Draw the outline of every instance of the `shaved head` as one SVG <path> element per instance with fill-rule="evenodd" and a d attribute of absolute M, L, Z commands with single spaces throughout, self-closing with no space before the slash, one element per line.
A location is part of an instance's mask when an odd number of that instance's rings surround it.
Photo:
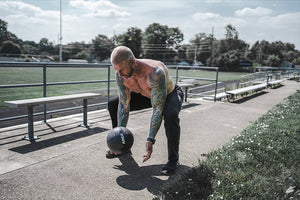
<path fill-rule="evenodd" d="M 135 58 L 132 52 L 128 47 L 123 46 L 119 46 L 115 48 L 111 54 L 111 61 L 112 65 L 115 65 L 121 63 L 123 61 L 127 61 L 128 63 L 131 59 L 135 59 Z"/>

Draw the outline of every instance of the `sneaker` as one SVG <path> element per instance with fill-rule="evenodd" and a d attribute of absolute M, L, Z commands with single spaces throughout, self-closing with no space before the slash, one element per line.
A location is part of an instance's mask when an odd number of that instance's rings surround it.
<path fill-rule="evenodd" d="M 170 162 L 170 161 L 162 168 L 161 173 L 163 175 L 169 175 L 174 174 L 176 170 L 179 166 L 180 165 L 179 162 Z"/>

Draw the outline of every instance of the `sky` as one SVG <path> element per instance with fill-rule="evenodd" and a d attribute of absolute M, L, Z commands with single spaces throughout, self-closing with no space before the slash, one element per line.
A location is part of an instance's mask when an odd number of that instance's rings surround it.
<path fill-rule="evenodd" d="M 295 44 L 296 49 L 300 50 L 300 0 L 62 0 L 62 43 L 67 44 L 73 42 L 81 42 L 90 43 L 98 34 L 102 34 L 111 37 L 115 34 L 123 34 L 131 27 L 137 27 L 144 31 L 146 27 L 153 23 L 158 23 L 172 27 L 178 27 L 184 35 L 184 43 L 188 43 L 192 39 L 199 33 L 214 34 L 215 38 L 220 39 L 225 38 L 225 26 L 229 24 L 233 25 L 239 33 L 239 38 L 251 45 L 257 41 L 266 40 L 270 42 L 278 41 L 287 42 Z M 41 38 L 46 38 L 51 42 L 58 44 L 60 29 L 60 0 L 0 0 L 0 18 L 8 23 L 8 30 L 16 35 L 23 40 L 27 40 L 39 42 Z"/>

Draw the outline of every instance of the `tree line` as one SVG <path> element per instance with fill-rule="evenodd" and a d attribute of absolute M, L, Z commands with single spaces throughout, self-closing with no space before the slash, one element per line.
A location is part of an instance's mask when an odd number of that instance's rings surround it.
<path fill-rule="evenodd" d="M 113 48 L 119 45 L 130 47 L 137 58 L 147 58 L 160 60 L 167 64 L 173 64 L 184 61 L 190 64 L 199 63 L 209 66 L 216 66 L 223 71 L 241 71 L 243 67 L 242 63 L 253 63 L 254 66 L 265 66 L 280 67 L 284 61 L 296 65 L 300 65 L 300 52 L 295 49 L 295 45 L 290 43 L 284 43 L 280 41 L 273 42 L 269 42 L 265 40 L 258 41 L 251 46 L 247 43 L 239 38 L 239 34 L 237 30 L 233 25 L 229 24 L 225 26 L 225 34 L 223 39 L 216 39 L 213 34 L 199 33 L 194 36 L 187 44 L 183 44 L 184 36 L 179 27 L 171 27 L 157 23 L 153 23 L 146 27 L 144 31 L 137 27 L 130 27 L 124 33 L 110 37 L 99 33 L 90 43 L 80 42 L 73 42 L 63 46 L 62 55 L 63 61 L 70 59 L 84 59 L 90 62 L 98 62 L 109 61 L 110 54 Z M 9 24 L 0 18 L 0 57 L 7 56 L 22 57 L 26 60 L 35 55 L 39 57 L 45 57 L 54 61 L 59 61 L 59 45 L 54 44 L 46 38 L 40 39 L 39 43 L 32 41 L 24 41 L 12 33 L 7 30 Z"/>

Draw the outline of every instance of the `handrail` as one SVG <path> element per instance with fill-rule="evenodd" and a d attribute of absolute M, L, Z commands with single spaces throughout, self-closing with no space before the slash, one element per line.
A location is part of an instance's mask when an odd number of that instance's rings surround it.
<path fill-rule="evenodd" d="M 47 97 L 47 86 L 64 85 L 73 84 L 77 84 L 100 83 L 107 83 L 107 102 L 103 103 L 88 105 L 90 107 L 102 105 L 106 105 L 109 100 L 110 92 L 110 82 L 116 81 L 110 78 L 110 69 L 111 63 L 103 64 L 69 63 L 60 63 L 40 62 L 36 63 L 32 62 L 12 62 L 0 61 L 0 68 L 18 68 L 22 67 L 39 68 L 43 68 L 43 83 L 16 84 L 4 85 L 0 85 L 0 89 L 10 88 L 29 87 L 43 87 L 43 97 Z M 60 82 L 47 82 L 47 68 L 102 68 L 107 69 L 107 80 L 96 80 L 82 81 Z M 46 104 L 44 104 L 43 112 L 44 118 L 45 123 L 47 114 L 54 113 L 62 112 L 72 110 L 81 109 L 82 106 L 75 107 L 55 110 L 51 111 L 47 111 Z M 0 122 L 5 121 L 16 119 L 24 118 L 28 115 L 19 116 L 4 118 L 0 119 Z M 35 116 L 43 114 L 40 113 L 36 113 Z"/>
<path fill-rule="evenodd" d="M 0 61 L 0 67 L 40 67 L 44 66 L 53 67 L 61 67 L 80 68 L 86 67 L 91 68 L 107 68 L 107 66 L 111 66 L 111 64 L 109 63 L 94 64 L 90 63 L 60 63 L 42 62 L 14 62 Z"/>
<path fill-rule="evenodd" d="M 256 76 L 263 75 L 266 77 L 268 76 L 268 73 L 266 72 L 254 72 L 256 73 L 247 74 L 240 77 L 237 81 L 237 87 L 238 89 L 241 81 L 241 80 L 245 78 L 246 77 L 253 77 L 254 79 L 252 82 L 256 80 L 257 80 Z"/>
<path fill-rule="evenodd" d="M 176 77 L 172 76 L 172 78 L 176 78 L 176 84 L 178 83 L 178 79 L 191 79 L 203 81 L 214 81 L 215 83 L 214 82 L 215 87 L 214 92 L 214 101 L 216 101 L 216 97 L 218 89 L 218 80 L 219 68 L 217 67 L 197 66 L 188 66 L 172 65 L 168 65 L 168 68 L 176 68 Z M 178 72 L 179 68 L 185 69 L 186 68 L 194 69 L 205 70 L 214 70 L 216 73 L 216 77 L 215 79 L 209 78 L 190 77 L 183 76 L 179 76 Z"/>

